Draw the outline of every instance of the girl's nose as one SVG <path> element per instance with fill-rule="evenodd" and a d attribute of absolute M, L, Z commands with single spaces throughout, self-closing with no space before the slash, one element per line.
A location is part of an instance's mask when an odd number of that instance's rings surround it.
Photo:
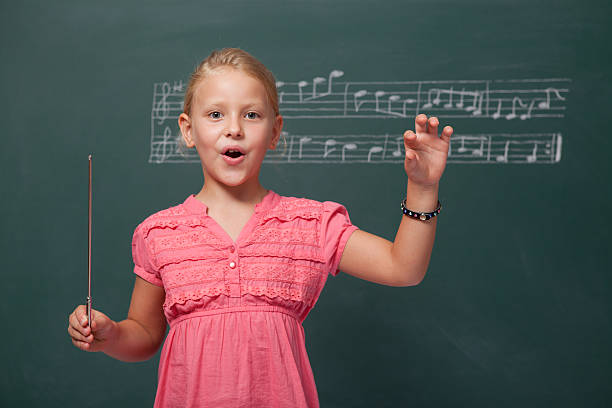
<path fill-rule="evenodd" d="M 225 130 L 225 134 L 228 136 L 232 136 L 234 137 L 238 136 L 242 136 L 242 130 L 240 118 L 238 115 L 232 115 L 230 119 L 227 122 L 227 126 Z"/>

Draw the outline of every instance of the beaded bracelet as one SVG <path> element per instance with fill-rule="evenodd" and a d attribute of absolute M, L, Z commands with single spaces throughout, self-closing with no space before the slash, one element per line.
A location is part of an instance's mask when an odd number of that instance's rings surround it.
<path fill-rule="evenodd" d="M 422 221 L 426 221 L 430 219 L 440 213 L 441 209 L 441 204 L 439 199 L 437 203 L 437 208 L 432 212 L 417 212 L 410 210 L 406 208 L 406 198 L 401 203 L 401 207 L 404 215 L 411 217 L 416 218 Z"/>

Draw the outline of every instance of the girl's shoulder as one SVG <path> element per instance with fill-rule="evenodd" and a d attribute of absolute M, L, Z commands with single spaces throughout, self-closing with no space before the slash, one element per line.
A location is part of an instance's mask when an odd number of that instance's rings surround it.
<path fill-rule="evenodd" d="M 274 217 L 289 220 L 296 217 L 305 218 L 315 218 L 320 219 L 327 212 L 333 212 L 340 208 L 344 209 L 343 205 L 333 201 L 320 201 L 304 197 L 280 196 L 280 200 L 278 202 L 265 216 L 265 218 L 270 218 Z"/>
<path fill-rule="evenodd" d="M 151 230 L 157 228 L 175 228 L 180 225 L 201 225 L 201 216 L 195 213 L 186 204 L 190 197 L 183 202 L 153 213 L 149 215 L 136 226 L 135 232 L 140 231 L 145 239 Z"/>

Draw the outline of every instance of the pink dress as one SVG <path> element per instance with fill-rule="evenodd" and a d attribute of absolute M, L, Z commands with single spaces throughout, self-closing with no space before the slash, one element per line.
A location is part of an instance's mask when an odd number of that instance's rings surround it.
<path fill-rule="evenodd" d="M 183 203 L 151 215 L 135 228 L 132 249 L 136 274 L 151 283 L 164 287 L 166 295 L 163 310 L 170 327 L 160 357 L 155 407 L 319 407 L 319 401 L 313 374 L 305 346 L 305 336 L 302 323 L 317 301 L 329 273 L 336 276 L 344 247 L 351 233 L 359 227 L 352 225 L 345 207 L 335 202 L 280 196 L 270 189 L 241 232 L 236 243 L 207 212 L 207 207 L 192 194 Z"/>

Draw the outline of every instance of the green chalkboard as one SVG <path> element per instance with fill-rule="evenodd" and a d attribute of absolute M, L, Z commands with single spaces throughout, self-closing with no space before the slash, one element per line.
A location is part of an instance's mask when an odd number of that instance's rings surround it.
<path fill-rule="evenodd" d="M 322 407 L 423 407 L 610 406 L 612 399 L 611 203 L 608 110 L 612 64 L 609 49 L 611 5 L 603 1 L 553 0 L 379 1 L 240 1 L 140 2 L 19 1 L 0 5 L 0 65 L 2 129 L 2 228 L 4 356 L 0 395 L 1 406 L 151 406 L 154 400 L 159 355 L 142 363 L 123 363 L 100 353 L 85 353 L 72 346 L 67 331 L 67 316 L 87 296 L 87 156 L 94 153 L 92 270 L 94 306 L 118 321 L 126 317 L 134 281 L 130 242 L 135 227 L 148 215 L 181 202 L 202 187 L 202 170 L 196 157 L 175 152 L 176 117 L 185 83 L 196 64 L 214 49 L 239 46 L 259 58 L 276 76 L 287 144 L 266 157 L 259 177 L 263 185 L 282 195 L 335 201 L 345 205 L 355 226 L 393 241 L 399 225 L 407 181 L 396 141 L 421 112 L 439 117 L 441 124 L 454 126 L 451 153 L 440 187 L 441 212 L 428 274 L 418 287 L 387 287 L 342 274 L 329 278 L 317 304 L 304 323 L 308 351 Z"/>

